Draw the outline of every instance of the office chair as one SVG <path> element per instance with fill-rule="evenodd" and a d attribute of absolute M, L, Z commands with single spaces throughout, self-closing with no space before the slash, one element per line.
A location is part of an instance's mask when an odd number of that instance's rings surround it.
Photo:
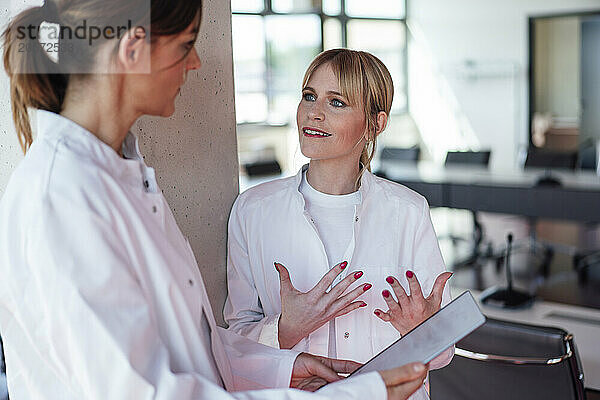
<path fill-rule="evenodd" d="M 420 147 L 415 145 L 415 146 L 409 148 L 389 147 L 383 147 L 380 156 L 380 160 L 383 161 L 395 160 L 396 161 L 405 161 L 416 162 L 419 160 L 420 152 Z"/>
<path fill-rule="evenodd" d="M 600 144 L 595 142 L 588 139 L 584 143 L 580 145 L 578 157 L 578 167 L 582 170 L 589 170 L 596 171 L 596 173 L 600 175 L 600 160 L 598 160 L 597 153 L 598 149 L 597 148 Z"/>
<path fill-rule="evenodd" d="M 383 178 L 388 178 L 385 172 L 385 163 L 392 161 L 398 161 L 412 163 L 417 163 L 419 159 L 420 153 L 420 147 L 416 145 L 409 148 L 391 147 L 387 146 L 382 148 L 379 156 L 379 160 L 380 164 L 374 174 Z"/>
<path fill-rule="evenodd" d="M 8 393 L 6 375 L 6 368 L 4 356 L 3 345 L 2 339 L 0 336 L 0 400 L 9 400 Z"/>
<path fill-rule="evenodd" d="M 573 257 L 573 266 L 578 275 L 578 279 L 581 284 L 587 284 L 591 268 L 600 271 L 600 249 L 599 249 L 582 252 L 577 251 Z M 600 175 L 600 161 L 598 158 L 598 146 L 600 146 L 600 141 L 595 141 L 587 138 L 580 146 L 579 149 L 578 168 L 585 171 L 586 170 L 596 172 L 597 175 Z"/>
<path fill-rule="evenodd" d="M 451 234 L 447 236 L 442 235 L 439 239 L 441 240 L 449 238 L 455 246 L 458 241 L 471 241 L 471 250 L 469 255 L 465 258 L 454 263 L 453 269 L 457 269 L 463 267 L 471 266 L 475 264 L 484 256 L 492 256 L 491 244 L 489 244 L 485 254 L 481 251 L 481 247 L 483 240 L 483 229 L 478 217 L 477 211 L 470 211 L 472 216 L 473 224 L 473 236 L 469 239 L 457 236 Z M 473 166 L 488 167 L 491 154 L 491 151 L 487 150 L 485 151 L 451 151 L 447 152 L 444 165 L 447 166 Z"/>
<path fill-rule="evenodd" d="M 524 167 L 527 168 L 533 167 L 551 169 L 562 169 L 573 170 L 577 167 L 578 156 L 577 151 L 563 152 L 541 149 L 533 147 L 530 147 L 527 151 Z"/>
<path fill-rule="evenodd" d="M 507 400 L 529 400 L 534 399 L 555 400 L 585 400 L 585 393 L 583 375 L 573 337 L 562 329 L 538 326 L 492 319 L 488 319 L 485 324 L 457 343 L 454 357 L 451 363 L 443 369 L 430 371 L 431 397 L 449 400 Z"/>
<path fill-rule="evenodd" d="M 600 275 L 599 270 L 600 272 L 600 250 L 592 250 L 594 251 L 581 252 L 577 252 L 573 257 L 573 266 L 577 274 L 579 284 L 586 285 L 590 280 L 590 275 Z M 594 274 L 590 273 L 592 270 L 598 273 Z M 600 280 L 596 279 L 596 283 L 600 283 Z"/>
<path fill-rule="evenodd" d="M 446 155 L 445 162 L 445 166 L 452 165 L 478 165 L 488 167 L 491 154 L 490 150 L 485 151 L 448 151 Z"/>
<path fill-rule="evenodd" d="M 244 164 L 243 166 L 246 172 L 249 177 L 276 175 L 281 174 L 282 172 L 280 165 L 277 160 L 268 160 L 264 161 L 259 161 L 251 163 Z"/>

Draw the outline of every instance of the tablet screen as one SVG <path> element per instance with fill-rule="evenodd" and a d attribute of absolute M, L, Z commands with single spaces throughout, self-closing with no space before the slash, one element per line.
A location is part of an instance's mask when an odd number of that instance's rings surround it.
<path fill-rule="evenodd" d="M 470 292 L 466 291 L 426 320 L 371 359 L 351 375 L 395 368 L 413 362 L 421 362 L 426 364 L 484 323 L 486 318 L 481 312 L 476 302 Z"/>

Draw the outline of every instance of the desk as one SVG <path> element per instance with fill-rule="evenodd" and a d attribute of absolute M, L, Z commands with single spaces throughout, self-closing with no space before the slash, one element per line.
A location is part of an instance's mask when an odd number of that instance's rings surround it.
<path fill-rule="evenodd" d="M 600 310 L 567 305 L 537 300 L 531 308 L 520 310 L 508 310 L 482 305 L 479 300 L 480 291 L 469 290 L 477 300 L 482 311 L 486 316 L 497 319 L 536 325 L 559 327 L 574 335 L 574 339 L 582 365 L 584 373 L 584 383 L 586 388 L 600 390 Z M 452 294 L 454 298 L 461 294 L 466 289 L 452 288 Z"/>
<path fill-rule="evenodd" d="M 402 184 L 425 196 L 431 206 L 435 206 L 520 215 L 537 218 L 547 218 L 569 220 L 581 222 L 600 222 L 600 176 L 588 171 L 582 172 L 552 171 L 552 176 L 557 178 L 562 182 L 562 186 L 536 186 L 536 181 L 545 174 L 543 169 L 534 169 L 523 171 L 493 171 L 475 166 L 460 166 L 444 167 L 427 162 L 413 163 L 386 161 L 380 169 L 388 179 Z"/>

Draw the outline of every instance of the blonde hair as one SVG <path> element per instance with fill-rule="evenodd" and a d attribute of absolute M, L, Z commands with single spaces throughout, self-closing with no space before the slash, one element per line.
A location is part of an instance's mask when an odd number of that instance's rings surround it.
<path fill-rule="evenodd" d="M 384 111 L 389 118 L 394 93 L 393 80 L 388 70 L 381 60 L 368 52 L 345 49 L 331 49 L 321 53 L 311 62 L 304 75 L 302 87 L 306 86 L 312 74 L 320 67 L 326 64 L 330 65 L 338 81 L 341 93 L 353 105 L 362 104 L 366 123 L 367 141 L 360 157 L 360 170 L 356 181 L 358 186 L 361 177 L 365 170 L 371 170 L 370 164 L 375 154 L 378 124 L 377 119 L 379 112 Z M 385 130 L 385 125 L 381 130 Z"/>

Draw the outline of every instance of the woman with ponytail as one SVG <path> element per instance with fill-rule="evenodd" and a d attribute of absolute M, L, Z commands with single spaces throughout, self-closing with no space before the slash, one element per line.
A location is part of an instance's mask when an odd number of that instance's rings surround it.
<path fill-rule="evenodd" d="M 13 116 L 25 157 L 13 174 L 0 203 L 0 326 L 5 350 L 9 393 L 12 400 L 28 399 L 291 399 L 362 398 L 374 394 L 378 398 L 404 399 L 422 383 L 427 369 L 420 364 L 364 375 L 331 385 L 325 383 L 341 380 L 336 372 L 350 372 L 358 364 L 268 348 L 217 327 L 192 250 L 180 231 L 157 184 L 154 170 L 145 164 L 130 126 L 142 115 L 172 116 L 175 100 L 188 72 L 200 68 L 201 63 L 194 47 L 201 20 L 201 0 L 46 0 L 45 6 L 28 9 L 16 16 L 3 33 L 4 67 L 10 79 Z M 39 37 L 49 22 L 58 34 L 58 45 L 44 46 Z M 27 113 L 35 108 L 38 126 L 34 140 Z M 292 390 L 288 386 L 318 391 L 314 393 Z"/>
<path fill-rule="evenodd" d="M 365 362 L 434 313 L 451 300 L 446 283 L 452 274 L 446 272 L 430 217 L 428 205 L 423 197 L 403 186 L 375 176 L 369 171 L 378 136 L 386 127 L 393 99 L 393 81 L 385 65 L 372 54 L 345 49 L 324 51 L 312 61 L 304 76 L 302 94 L 297 113 L 297 125 L 301 152 L 311 160 L 295 176 L 261 184 L 241 194 L 235 202 L 229 221 L 228 264 L 228 294 L 224 314 L 231 330 L 273 347 L 304 351 L 323 356 L 344 358 Z M 439 368 L 449 363 L 453 354 L 452 347 L 432 362 L 431 368 Z M 429 396 L 423 387 L 410 399 L 425 399 Z"/>

